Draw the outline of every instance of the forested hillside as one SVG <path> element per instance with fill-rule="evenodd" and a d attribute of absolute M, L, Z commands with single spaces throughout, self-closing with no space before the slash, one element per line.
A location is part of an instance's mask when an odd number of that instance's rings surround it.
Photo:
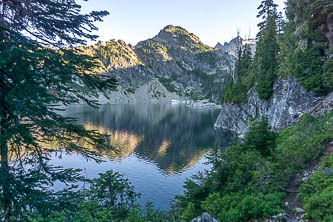
<path fill-rule="evenodd" d="M 306 89 L 316 92 L 323 95 L 327 94 L 333 90 L 332 75 L 333 77 L 332 66 L 333 56 L 332 33 L 333 25 L 332 2 L 328 0 L 311 1 L 297 0 L 289 0 L 286 5 L 285 18 L 277 9 L 277 5 L 272 1 L 263 1 L 259 9 L 258 17 L 263 19 L 259 25 L 260 31 L 257 35 L 258 42 L 255 54 L 250 57 L 248 47 L 243 47 L 239 53 L 239 59 L 235 68 L 236 79 L 230 79 L 228 85 L 228 89 L 223 97 L 222 102 L 241 103 L 246 103 L 246 96 L 249 89 L 254 86 L 261 99 L 269 99 L 273 91 L 273 84 L 276 79 L 285 79 L 292 75 L 294 76 L 299 84 Z"/>
<path fill-rule="evenodd" d="M 188 220 L 207 212 L 220 221 L 251 221 L 256 218 L 262 221 L 332 221 L 333 210 L 332 151 L 332 93 L 333 87 L 332 57 L 333 3 L 328 0 L 288 0 L 286 4 L 286 17 L 282 16 L 273 0 L 264 0 L 258 8 L 258 16 L 263 21 L 258 24 L 260 31 L 257 36 L 257 50 L 253 56 L 248 46 L 242 47 L 239 53 L 235 68 L 235 77 L 228 80 L 226 91 L 222 99 L 224 104 L 216 126 L 234 131 L 244 135 L 243 140 L 224 151 L 216 149 L 211 156 L 212 170 L 203 175 L 199 175 L 185 184 L 186 191 L 184 195 L 178 197 L 181 218 Z M 314 117 L 313 115 L 326 112 L 329 114 Z M 249 121 L 252 125 L 247 128 Z M 317 107 L 322 110 L 317 112 Z"/>
<path fill-rule="evenodd" d="M 303 114 L 310 112 L 313 107 L 326 97 L 332 90 L 332 19 L 332 1 L 301 1 L 291 0 L 286 3 L 285 12 L 277 12 L 277 5 L 272 1 L 263 1 L 258 10 L 258 18 L 262 20 L 258 25 L 260 31 L 257 35 L 257 46 L 254 55 L 248 46 L 242 47 L 238 54 L 239 58 L 235 66 L 234 77 L 230 77 L 226 84 L 226 89 L 221 99 L 222 111 L 215 125 L 216 127 L 234 131 L 239 134 L 245 134 L 252 119 L 267 116 L 274 130 L 280 130 L 296 123 Z"/>

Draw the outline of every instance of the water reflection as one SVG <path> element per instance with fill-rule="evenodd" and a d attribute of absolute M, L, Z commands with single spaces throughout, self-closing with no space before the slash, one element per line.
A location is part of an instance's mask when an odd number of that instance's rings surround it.
<path fill-rule="evenodd" d="M 129 132 L 117 130 L 110 130 L 106 128 L 99 126 L 97 126 L 89 122 L 90 123 L 83 123 L 84 128 L 88 130 L 94 130 L 99 132 L 100 133 L 109 135 L 108 142 L 115 148 L 116 152 L 112 151 L 112 150 L 106 153 L 103 155 L 112 159 L 118 158 L 119 159 L 123 159 L 127 157 L 133 153 L 135 149 L 142 140 L 143 140 L 144 136 L 142 135 L 137 135 Z"/>
<path fill-rule="evenodd" d="M 104 105 L 98 110 L 85 106 L 80 105 L 72 106 L 67 110 L 67 115 L 75 117 L 88 129 L 93 129 L 109 135 L 111 144 L 119 150 L 119 153 L 109 153 L 108 157 L 111 159 L 118 158 L 122 159 L 127 157 L 134 153 L 138 158 L 147 160 L 154 163 L 167 174 L 179 173 L 194 165 L 199 159 L 203 157 L 217 141 L 225 147 L 230 140 L 231 135 L 218 133 L 214 130 L 213 126 L 218 114 L 218 110 L 206 109 L 195 109 L 179 105 L 173 106 L 169 104 L 138 104 L 134 105 Z"/>
<path fill-rule="evenodd" d="M 106 134 L 110 135 L 110 143 L 120 151 L 118 153 L 110 152 L 105 153 L 104 157 L 106 161 L 102 163 L 96 163 L 92 161 L 88 161 L 76 154 L 62 155 L 60 160 L 56 154 L 52 160 L 52 164 L 67 167 L 84 169 L 86 176 L 90 178 L 97 177 L 99 173 L 109 170 L 117 171 L 124 175 L 134 186 L 136 191 L 142 194 L 140 204 L 144 205 L 147 201 L 152 201 L 157 209 L 169 210 L 169 202 L 174 196 L 183 192 L 183 184 L 186 179 L 199 172 L 211 168 L 206 164 L 207 160 L 205 156 L 218 141 L 222 147 L 226 147 L 231 140 L 232 134 L 215 132 L 213 126 L 219 112 L 218 110 L 189 108 L 181 105 L 173 106 L 169 104 L 158 104 L 154 105 L 144 104 L 134 105 L 104 105 L 98 109 L 94 109 L 81 105 L 71 106 L 66 111 L 66 115 L 75 117 L 88 129 L 94 129 Z"/>

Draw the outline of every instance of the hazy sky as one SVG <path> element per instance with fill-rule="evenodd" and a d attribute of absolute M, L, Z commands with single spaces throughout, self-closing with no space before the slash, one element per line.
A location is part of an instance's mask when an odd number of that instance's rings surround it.
<path fill-rule="evenodd" d="M 83 12 L 102 10 L 106 10 L 110 12 L 109 16 L 105 17 L 103 22 L 97 24 L 99 31 L 98 30 L 99 40 L 106 41 L 112 39 L 120 39 L 126 42 L 134 45 L 138 42 L 155 36 L 163 28 L 168 25 L 180 26 L 195 34 L 206 44 L 213 46 L 218 42 L 230 41 L 232 37 L 236 37 L 238 27 L 242 37 L 248 36 L 250 30 L 251 37 L 254 37 L 258 30 L 256 25 L 258 21 L 256 17 L 257 13 L 257 8 L 262 0 L 89 0 L 87 3 L 82 0 L 77 0 L 82 6 Z M 280 5 L 280 11 L 284 8 L 284 0 L 275 0 L 276 3 Z"/>

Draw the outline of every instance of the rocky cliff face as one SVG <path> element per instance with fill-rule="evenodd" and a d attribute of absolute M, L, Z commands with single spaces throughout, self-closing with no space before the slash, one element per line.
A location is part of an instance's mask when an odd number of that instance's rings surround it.
<path fill-rule="evenodd" d="M 217 50 L 228 53 L 228 54 L 233 56 L 237 58 L 238 54 L 239 51 L 242 46 L 249 45 L 252 53 L 252 55 L 254 55 L 256 47 L 256 41 L 253 39 L 244 39 L 238 36 L 230 41 L 231 42 L 226 42 L 222 45 L 221 43 L 218 43 L 215 47 Z"/>
<path fill-rule="evenodd" d="M 225 81 L 232 72 L 237 58 L 222 51 L 210 47 L 202 43 L 198 37 L 182 28 L 170 25 L 161 30 L 158 35 L 150 39 L 140 42 L 134 47 L 122 41 L 111 40 L 107 42 L 100 42 L 94 46 L 85 47 L 85 52 L 97 56 L 102 64 L 104 72 L 117 78 L 119 82 L 118 92 L 111 93 L 113 99 L 108 101 L 104 98 L 100 98 L 105 102 L 118 102 L 123 103 L 140 101 L 142 100 L 151 102 L 163 100 L 180 99 L 195 100 L 210 99 L 216 102 L 223 91 Z"/>
<path fill-rule="evenodd" d="M 322 97 L 317 96 L 312 92 L 308 91 L 303 88 L 296 82 L 295 78 L 292 76 L 285 80 L 277 80 L 274 84 L 274 92 L 269 100 L 261 100 L 253 87 L 247 94 L 248 104 L 235 105 L 231 104 L 224 104 L 220 114 L 215 124 L 215 127 L 233 131 L 242 136 L 247 130 L 252 119 L 259 117 L 266 116 L 268 117 L 273 128 L 277 130 L 290 126 L 299 120 L 300 117 L 305 113 L 314 111 L 314 107 L 324 101 Z M 332 109 L 332 101 L 323 104 L 326 108 L 328 110 Z"/>

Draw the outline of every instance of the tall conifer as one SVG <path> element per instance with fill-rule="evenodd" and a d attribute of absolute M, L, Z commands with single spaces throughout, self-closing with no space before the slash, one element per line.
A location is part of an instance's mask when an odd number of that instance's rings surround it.
<path fill-rule="evenodd" d="M 257 16 L 258 17 L 264 20 L 258 24 L 260 30 L 257 36 L 258 40 L 256 53 L 255 56 L 255 74 L 257 77 L 257 84 L 256 89 L 258 93 L 260 98 L 267 99 L 271 96 L 273 83 L 278 65 L 277 57 L 279 50 L 279 46 L 277 42 L 277 21 L 278 17 L 277 10 L 277 6 L 273 0 L 263 0 L 258 8 L 259 12 Z"/>
<path fill-rule="evenodd" d="M 92 131 L 88 131 L 76 123 L 75 119 L 65 117 L 59 114 L 59 107 L 51 104 L 61 104 L 66 105 L 82 101 L 94 106 L 98 104 L 95 99 L 99 92 L 115 89 L 116 80 L 101 74 L 96 74 L 97 66 L 95 58 L 83 54 L 76 46 L 80 44 L 85 44 L 87 40 L 94 40 L 97 36 L 90 33 L 96 29 L 93 23 L 99 20 L 108 13 L 104 11 L 87 14 L 81 14 L 79 5 L 73 0 L 46 0 L 40 1 L 0 0 L 0 155 L 1 159 L 0 174 L 0 214 L 5 215 L 5 221 L 13 215 L 25 215 L 21 212 L 35 210 L 47 212 L 58 206 L 66 206 L 69 202 L 62 202 L 59 198 L 68 195 L 66 190 L 55 193 L 50 189 L 55 181 L 68 182 L 74 182 L 79 178 L 76 170 L 65 170 L 47 165 L 48 155 L 43 148 L 52 141 L 57 141 L 59 148 L 63 148 L 69 151 L 77 151 L 88 157 L 94 157 L 93 153 L 87 150 L 82 144 L 87 144 L 98 147 L 106 147 L 104 143 L 104 136 Z M 19 216 L 17 220 L 24 220 Z"/>

